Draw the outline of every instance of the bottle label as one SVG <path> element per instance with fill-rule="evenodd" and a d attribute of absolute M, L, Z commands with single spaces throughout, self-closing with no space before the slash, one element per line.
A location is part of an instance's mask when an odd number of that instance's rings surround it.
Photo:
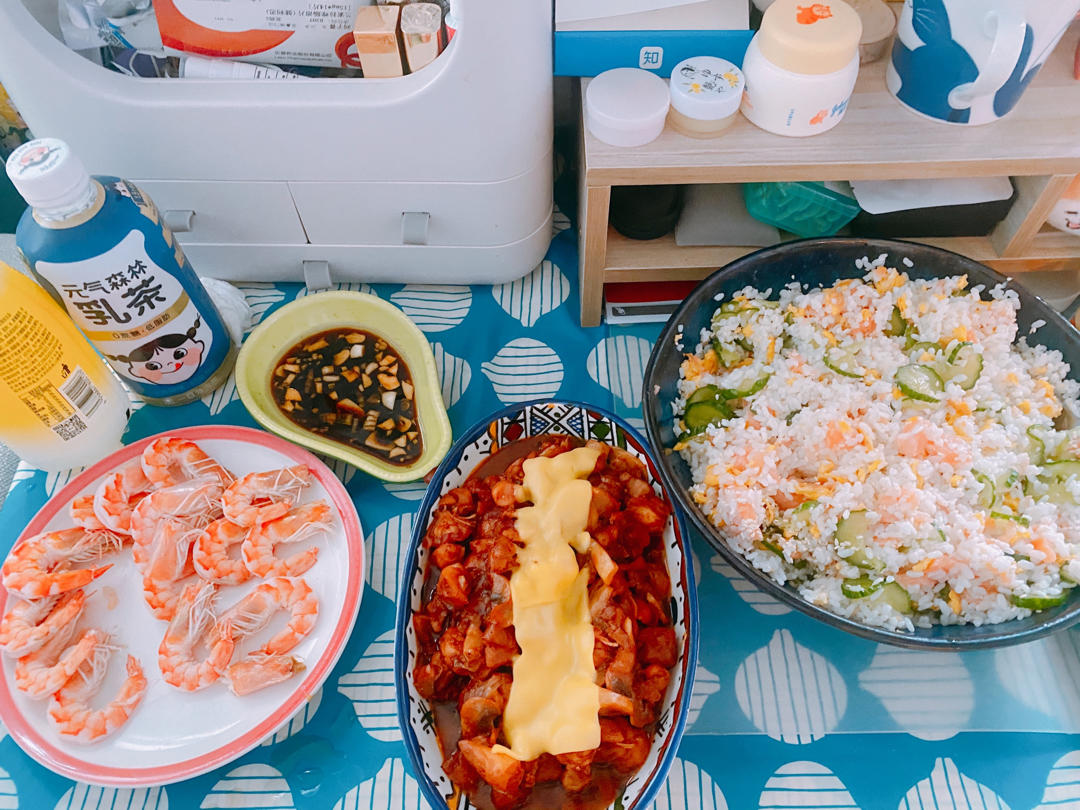
<path fill-rule="evenodd" d="M 46 325 L 23 307 L 0 314 L 0 337 L 5 349 L 0 361 L 0 381 L 10 389 L 43 424 L 63 440 L 71 440 L 85 431 L 91 417 L 104 402 L 104 397 L 80 365 L 72 369 L 65 363 L 61 363 L 62 347 L 59 339 Z M 63 380 L 58 386 L 50 379 L 50 374 L 59 365 Z"/>
<path fill-rule="evenodd" d="M 146 384 L 168 386 L 184 383 L 195 376 L 204 360 L 209 357 L 214 341 L 212 325 L 200 312 L 178 279 L 159 265 L 147 254 L 145 234 L 133 229 L 119 243 L 103 254 L 77 262 L 61 263 L 38 260 L 35 270 L 51 284 L 74 321 L 124 379 L 146 391 Z"/>

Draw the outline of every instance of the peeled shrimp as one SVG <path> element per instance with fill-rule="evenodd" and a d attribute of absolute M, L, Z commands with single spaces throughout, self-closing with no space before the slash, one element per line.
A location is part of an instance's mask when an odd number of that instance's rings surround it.
<path fill-rule="evenodd" d="M 103 526 L 113 531 L 123 534 L 130 534 L 132 513 L 137 506 L 154 487 L 143 473 L 139 460 L 135 459 L 105 478 L 99 485 L 94 494 L 93 507 L 96 516 Z"/>
<path fill-rule="evenodd" d="M 99 710 L 92 709 L 88 703 L 101 689 L 114 647 L 105 639 L 95 647 L 94 653 L 81 664 L 74 676 L 53 695 L 48 705 L 48 717 L 51 725 L 63 738 L 82 743 L 92 743 L 116 731 L 128 721 L 147 690 L 147 680 L 138 659 L 129 655 L 127 659 L 127 678 L 114 699 Z"/>
<path fill-rule="evenodd" d="M 10 591 L 28 599 L 33 599 L 56 595 L 85 586 L 108 570 L 111 565 L 75 570 L 72 565 L 97 559 L 119 548 L 118 537 L 108 532 L 89 532 L 81 527 L 38 534 L 23 541 L 11 551 L 0 569 L 3 585 Z"/>
<path fill-rule="evenodd" d="M 252 575 L 243 559 L 233 559 L 228 554 L 229 548 L 245 542 L 253 530 L 249 527 L 242 527 L 223 517 L 210 524 L 196 540 L 191 554 L 196 572 L 203 578 L 209 581 L 221 584 L 237 585 L 247 581 Z"/>
<path fill-rule="evenodd" d="M 43 699 L 54 693 L 64 685 L 93 653 L 96 646 L 106 638 L 99 630 L 85 630 L 74 644 L 69 644 L 77 626 L 72 621 L 65 630 L 57 633 L 38 650 L 17 660 L 14 671 L 16 687 L 34 699 Z"/>
<path fill-rule="evenodd" d="M 158 658 L 159 667 L 166 682 L 186 691 L 195 691 L 206 687 L 217 681 L 231 660 L 235 644 L 232 629 L 228 622 L 216 623 L 212 608 L 218 587 L 210 582 L 185 586 L 165 635 L 159 647 Z M 207 648 L 207 656 L 202 660 L 195 659 L 196 651 L 202 644 Z"/>
<path fill-rule="evenodd" d="M 276 577 L 260 584 L 222 615 L 221 622 L 223 626 L 227 625 L 234 638 L 250 636 L 267 626 L 272 616 L 280 610 L 286 610 L 292 612 L 287 626 L 256 652 L 277 655 L 287 653 L 297 645 L 313 628 L 318 616 L 318 600 L 305 580 L 298 578 Z"/>
<path fill-rule="evenodd" d="M 238 696 L 243 696 L 289 679 L 296 673 L 304 671 L 306 667 L 300 659 L 290 655 L 270 655 L 263 653 L 255 653 L 228 667 L 225 675 L 231 691 Z"/>
<path fill-rule="evenodd" d="M 311 473 L 307 465 L 298 465 L 288 468 L 247 474 L 235 482 L 225 490 L 222 500 L 225 517 L 242 526 L 250 526 L 279 518 L 291 510 L 303 489 L 310 483 Z"/>
<path fill-rule="evenodd" d="M 282 517 L 255 527 L 242 545 L 242 554 L 244 563 L 249 571 L 258 577 L 277 576 L 298 576 L 312 567 L 317 560 L 318 547 L 311 547 L 284 559 L 275 556 L 275 547 L 281 544 L 301 542 L 329 530 L 331 523 L 331 508 L 325 501 L 319 501 L 298 506 Z"/>
<path fill-rule="evenodd" d="M 60 631 L 69 625 L 74 625 L 85 607 L 86 594 L 80 589 L 57 596 L 31 601 L 17 600 L 0 622 L 0 646 L 7 655 L 14 657 L 22 657 L 38 650 Z"/>
<path fill-rule="evenodd" d="M 170 487 L 157 490 L 142 500 L 131 515 L 131 532 L 134 542 L 133 557 L 136 564 L 142 572 L 152 556 L 159 529 L 166 520 L 175 520 L 192 527 L 203 528 L 221 515 L 219 501 L 222 490 L 216 478 L 190 480 Z"/>
<path fill-rule="evenodd" d="M 228 486 L 235 480 L 232 474 L 193 442 L 183 439 L 164 437 L 154 441 L 144 449 L 141 459 L 141 468 L 147 479 L 159 487 L 168 487 L 191 479 L 211 476 L 216 477 L 223 488 Z"/>

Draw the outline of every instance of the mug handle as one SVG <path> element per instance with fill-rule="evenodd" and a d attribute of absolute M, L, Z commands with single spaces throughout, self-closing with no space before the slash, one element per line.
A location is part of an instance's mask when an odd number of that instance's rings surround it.
<path fill-rule="evenodd" d="M 982 23 L 987 36 L 993 36 L 993 41 L 987 61 L 975 81 L 958 85 L 949 94 L 948 103 L 956 109 L 969 109 L 978 97 L 994 94 L 1002 87 L 1012 73 L 1020 56 L 1026 33 L 1026 20 L 1021 10 L 1012 3 L 1004 3 L 999 8 L 988 11 Z"/>

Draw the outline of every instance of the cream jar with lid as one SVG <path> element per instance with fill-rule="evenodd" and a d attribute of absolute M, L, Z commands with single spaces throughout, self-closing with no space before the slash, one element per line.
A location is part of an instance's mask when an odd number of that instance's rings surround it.
<path fill-rule="evenodd" d="M 862 31 L 861 20 L 855 10 L 842 0 L 814 3 L 803 0 L 775 0 L 764 13 L 760 29 L 750 42 L 743 63 L 746 87 L 742 102 L 742 112 L 754 124 L 767 131 L 790 136 L 814 135 L 833 128 L 842 118 L 854 87 L 859 67 L 859 43 Z"/>
<path fill-rule="evenodd" d="M 585 91 L 585 126 L 593 136 L 610 145 L 622 147 L 642 146 L 656 139 L 663 130 L 670 103 L 667 83 L 655 74 L 636 68 L 616 68 L 601 73 L 590 81 Z"/>
<path fill-rule="evenodd" d="M 682 61 L 673 68 L 670 80 L 671 105 L 667 121 L 674 130 L 690 137 L 703 138 L 714 137 L 729 127 L 738 113 L 744 86 L 743 74 L 737 66 L 726 60 L 709 56 L 700 56 Z"/>

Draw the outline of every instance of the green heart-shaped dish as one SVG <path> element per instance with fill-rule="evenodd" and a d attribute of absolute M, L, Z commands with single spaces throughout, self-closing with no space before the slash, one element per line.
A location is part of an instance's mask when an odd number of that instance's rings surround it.
<path fill-rule="evenodd" d="M 418 327 L 395 306 L 373 295 L 344 291 L 332 291 L 306 296 L 288 304 L 265 319 L 245 340 L 236 361 L 236 386 L 242 401 L 255 420 L 266 429 L 317 453 L 344 461 L 380 479 L 392 482 L 405 482 L 421 478 L 438 464 L 447 452 L 452 440 L 450 423 L 442 399 L 439 379 L 430 345 Z M 306 430 L 286 417 L 273 398 L 270 385 L 272 372 L 282 356 L 304 338 L 335 328 L 349 328 L 367 331 L 383 339 L 398 352 L 410 371 L 415 391 L 416 415 L 422 442 L 422 454 L 410 465 L 395 465 L 363 451 Z"/>

